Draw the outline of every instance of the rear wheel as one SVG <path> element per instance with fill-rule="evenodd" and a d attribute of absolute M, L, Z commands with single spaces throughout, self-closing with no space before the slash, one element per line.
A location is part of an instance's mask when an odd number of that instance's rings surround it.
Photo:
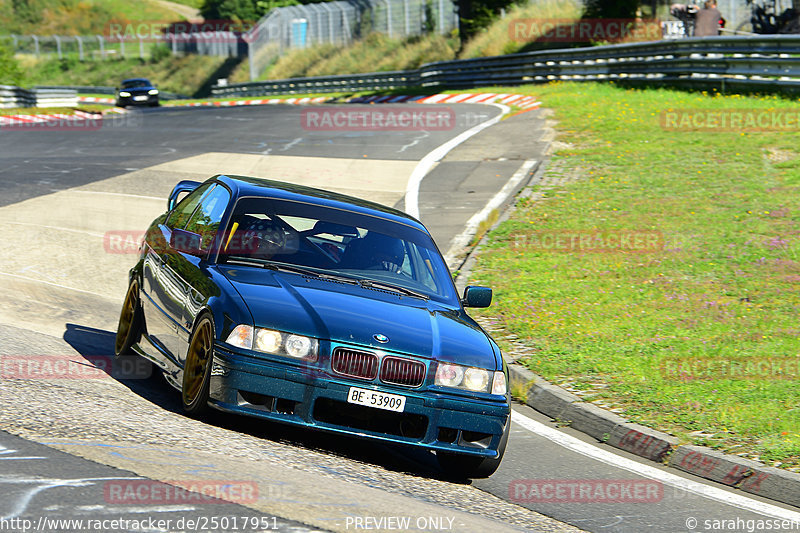
<path fill-rule="evenodd" d="M 182 401 L 184 411 L 191 416 L 199 416 L 205 413 L 208 409 L 210 371 L 213 358 L 214 334 L 213 322 L 209 316 L 204 316 L 198 322 L 191 337 L 184 367 L 182 387 Z"/>
<path fill-rule="evenodd" d="M 138 281 L 134 279 L 130 284 L 124 300 L 120 316 L 115 342 L 115 356 L 130 355 L 133 353 L 131 349 L 134 344 L 138 342 L 142 334 L 143 316 L 141 305 L 139 287 Z"/>
<path fill-rule="evenodd" d="M 506 447 L 510 430 L 510 420 L 506 429 L 501 438 L 498 448 L 498 455 L 494 458 L 484 458 L 455 453 L 437 452 L 437 458 L 440 467 L 448 477 L 456 479 L 477 479 L 490 477 L 498 468 L 502 460 Z"/>

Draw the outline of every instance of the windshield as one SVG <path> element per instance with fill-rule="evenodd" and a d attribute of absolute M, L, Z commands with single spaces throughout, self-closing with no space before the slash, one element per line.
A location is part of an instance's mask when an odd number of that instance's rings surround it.
<path fill-rule="evenodd" d="M 245 260 L 310 268 L 316 272 L 375 282 L 361 285 L 385 290 L 402 289 L 408 294 L 416 293 L 452 305 L 459 305 L 449 272 L 431 238 L 428 234 L 415 228 L 386 219 L 345 210 L 299 202 L 258 197 L 238 199 L 220 246 L 219 262 Z"/>
<path fill-rule="evenodd" d="M 128 80 L 123 82 L 121 87 L 124 89 L 139 88 L 150 87 L 151 85 L 150 81 L 143 79 L 137 79 L 133 80 Z"/>

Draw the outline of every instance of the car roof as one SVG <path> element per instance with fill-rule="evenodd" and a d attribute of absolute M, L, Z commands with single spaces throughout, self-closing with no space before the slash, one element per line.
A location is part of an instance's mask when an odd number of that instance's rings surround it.
<path fill-rule="evenodd" d="M 150 80 L 146 78 L 128 78 L 130 79 L 125 79 L 120 83 L 123 83 L 135 81 L 143 81 L 149 83 L 147 84 L 151 84 Z"/>
<path fill-rule="evenodd" d="M 360 213 L 375 216 L 407 225 L 428 233 L 423 224 L 415 218 L 401 211 L 377 203 L 343 194 L 296 184 L 268 179 L 235 175 L 216 175 L 209 180 L 218 181 L 228 186 L 235 197 L 256 196 L 267 196 L 273 198 L 300 201 L 337 208 L 341 208 Z"/>

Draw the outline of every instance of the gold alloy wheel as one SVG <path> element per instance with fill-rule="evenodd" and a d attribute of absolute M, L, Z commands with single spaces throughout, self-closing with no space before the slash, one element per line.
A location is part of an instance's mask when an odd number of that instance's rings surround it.
<path fill-rule="evenodd" d="M 139 304 L 138 287 L 138 283 L 134 280 L 130 285 L 125 298 L 121 311 L 115 343 L 115 354 L 120 355 L 129 348 L 132 343 L 130 338 L 134 332 L 132 331 Z"/>
<path fill-rule="evenodd" d="M 211 321 L 207 318 L 203 318 L 199 324 L 191 340 L 185 363 L 182 393 L 184 406 L 190 410 L 202 410 L 204 406 L 198 404 L 206 401 L 200 397 L 205 396 L 203 389 L 206 384 L 206 374 L 213 351 L 213 334 Z"/>

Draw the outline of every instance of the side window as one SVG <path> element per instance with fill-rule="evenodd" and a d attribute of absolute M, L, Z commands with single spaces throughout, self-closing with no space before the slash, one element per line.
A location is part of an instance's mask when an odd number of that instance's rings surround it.
<path fill-rule="evenodd" d="M 165 225 L 171 229 L 183 229 L 192 214 L 201 200 L 212 184 L 204 184 L 193 191 L 180 201 L 171 214 Z"/>
<path fill-rule="evenodd" d="M 202 241 L 201 249 L 206 249 L 210 246 L 218 231 L 225 211 L 230 201 L 230 194 L 224 186 L 220 185 L 216 185 L 203 199 L 199 206 L 186 225 L 185 230 L 201 235 Z"/>

